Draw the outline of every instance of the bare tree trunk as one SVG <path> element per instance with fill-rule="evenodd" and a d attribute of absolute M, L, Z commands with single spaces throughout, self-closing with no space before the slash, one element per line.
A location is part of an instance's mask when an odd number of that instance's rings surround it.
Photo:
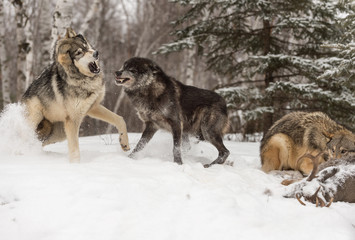
<path fill-rule="evenodd" d="M 55 11 L 53 15 L 52 37 L 52 44 L 51 49 L 53 50 L 50 52 L 53 52 L 56 42 L 60 37 L 64 36 L 66 29 L 67 28 L 71 26 L 71 23 L 73 15 L 73 0 L 57 0 Z"/>
<path fill-rule="evenodd" d="M 24 1 L 20 0 L 15 0 L 12 2 L 15 8 L 16 14 L 16 19 L 17 25 L 16 32 L 18 48 L 17 63 L 17 92 L 16 94 L 17 100 L 20 100 L 25 90 L 26 82 L 26 56 L 29 50 L 30 45 L 27 41 L 25 33 L 25 27 L 28 21 L 28 18 L 25 10 Z"/>
<path fill-rule="evenodd" d="M 88 33 L 88 30 L 94 28 L 94 33 L 96 36 L 92 36 L 97 42 L 97 37 L 98 34 L 96 33 L 98 29 L 98 22 L 99 14 L 100 10 L 101 0 L 93 0 L 93 2 L 89 11 L 85 18 L 80 30 L 80 31 L 85 37 Z"/>
<path fill-rule="evenodd" d="M 24 32 L 26 40 L 26 42 L 28 45 L 26 53 L 26 65 L 25 78 L 26 76 L 25 85 L 25 89 L 27 89 L 32 82 L 34 77 L 33 68 L 34 55 L 33 52 L 33 32 L 31 28 L 31 19 L 27 18 L 27 23 L 24 28 Z"/>
<path fill-rule="evenodd" d="M 42 69 L 50 64 L 51 56 L 51 43 L 52 45 L 51 36 L 52 27 L 49 23 L 52 21 L 51 10 L 51 1 L 45 0 L 41 0 L 40 5 L 39 3 L 40 8 L 39 27 L 39 33 L 41 41 L 41 57 L 40 61 L 41 65 L 40 69 Z"/>
<path fill-rule="evenodd" d="M 264 55 L 265 55 L 269 54 L 271 45 L 271 24 L 269 20 L 264 20 L 263 23 L 263 36 L 262 34 L 264 45 Z M 268 130 L 272 125 L 273 121 L 273 113 L 266 112 L 268 113 L 264 113 L 263 120 L 263 130 L 264 136 Z M 265 73 L 265 80 L 264 78 L 265 84 L 265 88 L 269 87 L 270 83 L 273 82 L 273 70 L 271 69 L 267 69 Z M 271 101 L 270 106 L 274 105 Z"/>
<path fill-rule="evenodd" d="M 185 76 L 187 86 L 188 85 L 194 85 L 194 81 L 195 65 L 195 49 L 193 48 L 194 49 L 189 49 L 187 55 L 185 55 L 187 64 L 186 69 Z"/>
<path fill-rule="evenodd" d="M 153 18 L 154 10 L 153 6 L 154 2 L 150 2 L 149 0 L 148 2 L 142 1 L 144 2 L 138 1 L 137 4 L 137 12 L 141 12 L 143 16 L 142 17 L 141 23 L 145 25 L 143 29 L 143 31 L 140 35 L 137 46 L 134 56 L 138 56 L 145 57 L 147 56 L 142 56 L 143 50 L 147 48 L 147 41 L 149 38 L 150 33 L 151 29 L 148 27 L 151 26 L 150 22 L 151 22 Z M 145 9 L 144 11 L 141 9 Z"/>
<path fill-rule="evenodd" d="M 5 107 L 6 105 L 11 103 L 10 96 L 10 84 L 9 69 L 7 61 L 7 55 L 5 45 L 5 27 L 4 6 L 4 1 L 1 1 L 0 6 L 0 62 L 1 70 L 2 90 L 2 94 L 3 106 Z"/>
<path fill-rule="evenodd" d="M 114 107 L 113 110 L 114 113 L 117 113 L 118 109 L 120 106 L 125 96 L 124 92 L 124 88 L 122 86 L 119 93 Z M 126 16 L 126 22 L 127 26 L 129 26 L 130 20 L 130 16 L 126 8 L 125 4 L 123 0 L 120 1 L 123 9 Z M 109 124 L 106 129 L 106 134 L 107 134 L 111 133 L 113 126 Z"/>

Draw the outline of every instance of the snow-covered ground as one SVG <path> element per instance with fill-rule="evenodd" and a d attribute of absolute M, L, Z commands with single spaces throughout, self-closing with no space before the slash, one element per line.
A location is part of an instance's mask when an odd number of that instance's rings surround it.
<path fill-rule="evenodd" d="M 263 173 L 260 169 L 259 144 L 225 141 L 226 146 L 231 152 L 229 160 L 234 162 L 234 166 L 218 165 L 205 169 L 203 163 L 211 162 L 217 155 L 215 148 L 208 143 L 202 142 L 196 144 L 193 139 L 191 149 L 183 153 L 184 164 L 180 166 L 172 162 L 172 137 L 167 133 L 159 132 L 135 160 L 129 158 L 118 146 L 117 135 L 111 135 L 80 138 L 81 164 L 70 164 L 67 157 L 67 147 L 66 142 L 59 143 L 42 148 L 23 121 L 21 106 L 14 105 L 0 117 L 0 240 L 97 240 L 124 239 L 168 240 L 179 239 L 183 240 L 264 239 L 284 239 L 355 240 L 355 204 L 340 202 L 334 203 L 328 208 L 317 208 L 313 205 L 301 206 L 296 199 L 282 198 L 286 188 L 280 184 L 281 178 Z M 140 134 L 129 134 L 131 147 L 139 141 Z"/>

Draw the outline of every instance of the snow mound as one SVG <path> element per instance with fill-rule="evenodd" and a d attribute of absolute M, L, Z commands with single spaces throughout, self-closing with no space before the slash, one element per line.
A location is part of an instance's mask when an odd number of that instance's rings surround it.
<path fill-rule="evenodd" d="M 16 155 L 34 154 L 42 152 L 41 142 L 37 139 L 35 131 L 31 127 L 25 117 L 25 108 L 21 103 L 16 103 L 7 105 L 1 113 L 0 118 L 0 150 L 1 154 Z"/>

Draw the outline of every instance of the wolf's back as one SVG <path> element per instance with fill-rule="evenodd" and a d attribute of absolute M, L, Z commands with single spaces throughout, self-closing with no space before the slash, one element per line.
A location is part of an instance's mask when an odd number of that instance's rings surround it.
<path fill-rule="evenodd" d="M 22 97 L 22 101 L 25 101 L 33 97 L 39 97 L 41 101 L 46 100 L 44 99 L 50 98 L 50 99 L 54 98 L 54 92 L 52 84 L 52 78 L 56 76 L 57 74 L 55 70 L 55 64 L 51 64 L 41 73 L 39 77 L 34 80 L 23 95 Z"/>
<path fill-rule="evenodd" d="M 282 133 L 288 136 L 293 140 L 296 145 L 302 145 L 305 137 L 305 133 L 312 135 L 312 133 L 316 132 L 320 132 L 326 134 L 331 134 L 344 129 L 343 127 L 332 120 L 325 114 L 321 112 L 314 112 L 310 113 L 306 112 L 294 112 L 284 116 L 280 120 L 276 121 L 272 127 L 268 131 L 263 138 L 261 142 L 261 149 L 274 134 Z"/>

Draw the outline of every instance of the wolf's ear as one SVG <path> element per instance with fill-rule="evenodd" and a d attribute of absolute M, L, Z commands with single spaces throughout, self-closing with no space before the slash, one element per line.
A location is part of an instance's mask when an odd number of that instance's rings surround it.
<path fill-rule="evenodd" d="M 322 133 L 327 140 L 327 143 L 329 143 L 332 139 L 334 136 L 334 134 L 326 133 L 328 132 L 324 132 Z"/>
<path fill-rule="evenodd" d="M 63 66 L 65 66 L 70 65 L 72 60 L 71 59 L 69 52 L 70 46 L 67 44 L 64 45 L 59 47 L 58 50 L 58 62 Z"/>
<path fill-rule="evenodd" d="M 160 72 L 162 72 L 162 70 L 158 65 L 154 63 L 152 66 L 152 71 L 155 75 L 156 74 Z"/>
<path fill-rule="evenodd" d="M 75 31 L 70 27 L 66 29 L 65 39 L 66 38 L 72 38 L 76 36 L 77 35 Z"/>

